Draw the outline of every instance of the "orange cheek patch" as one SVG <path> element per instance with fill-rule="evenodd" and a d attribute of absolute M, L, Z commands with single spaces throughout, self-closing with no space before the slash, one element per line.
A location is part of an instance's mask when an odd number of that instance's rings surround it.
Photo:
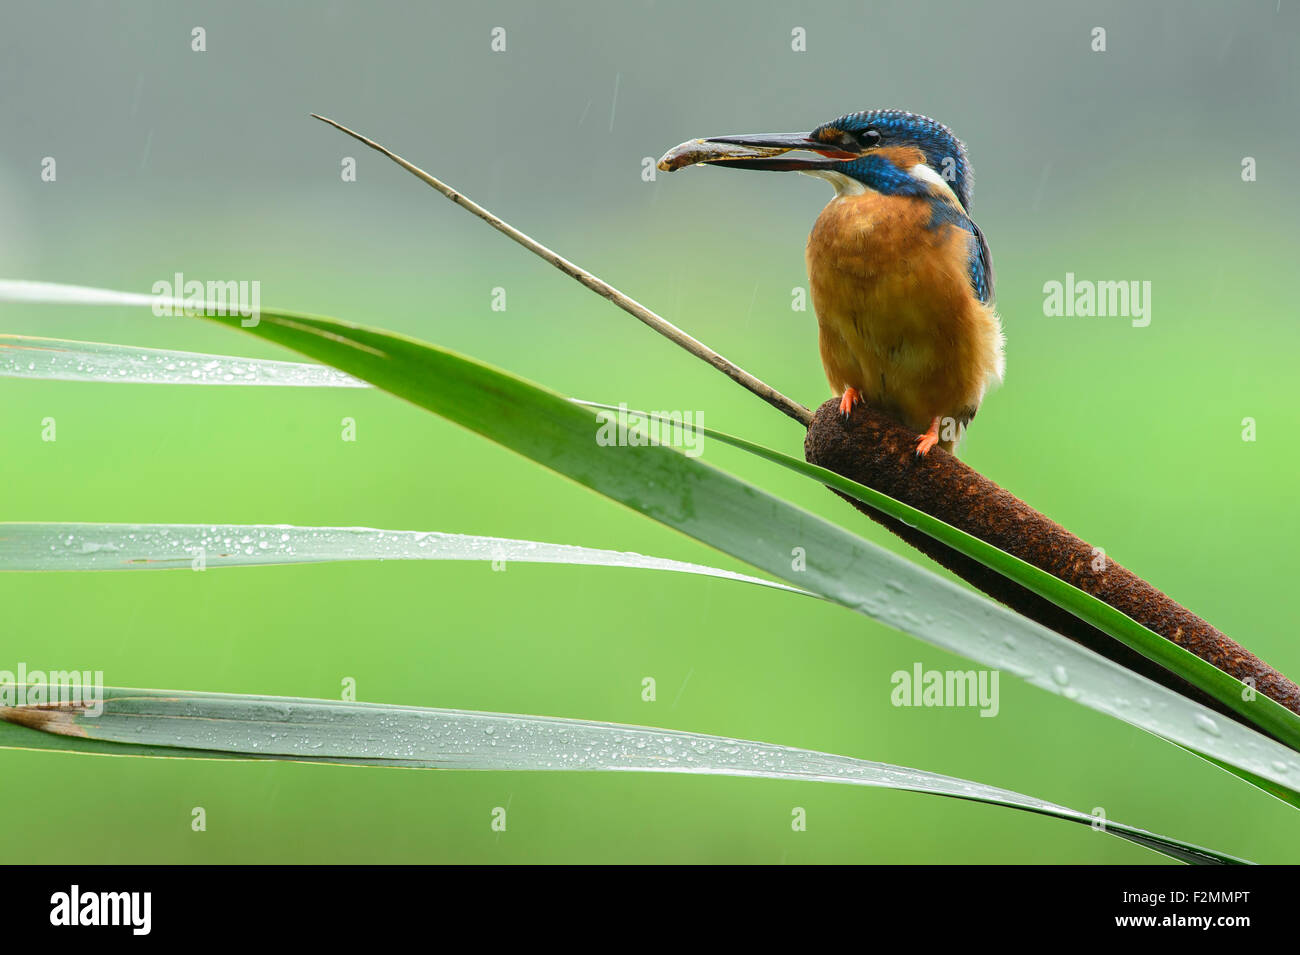
<path fill-rule="evenodd" d="M 900 169 L 906 170 L 916 165 L 924 163 L 926 159 L 925 154 L 918 148 L 907 146 L 899 146 L 897 147 L 883 147 L 875 150 L 874 154 L 885 158 Z"/>

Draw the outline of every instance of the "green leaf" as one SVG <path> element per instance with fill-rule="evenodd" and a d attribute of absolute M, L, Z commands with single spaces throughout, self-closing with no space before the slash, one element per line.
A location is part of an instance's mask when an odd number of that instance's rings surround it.
<path fill-rule="evenodd" d="M 113 383 L 366 388 L 370 386 L 327 366 L 311 363 L 288 362 L 80 341 L 0 334 L 0 377 Z"/>
<path fill-rule="evenodd" d="M 276 697 L 115 688 L 77 688 L 43 685 L 40 702 L 0 708 L 0 747 L 155 757 L 264 759 L 433 769 L 676 773 L 829 782 L 928 793 L 1017 809 L 1091 826 L 1098 822 L 1092 815 L 1007 790 L 905 767 L 777 745 L 648 727 L 535 716 Z M 1097 828 L 1184 862 L 1204 864 L 1243 864 L 1239 858 L 1107 820 Z"/>
<path fill-rule="evenodd" d="M 45 523 L 0 523 L 0 571 L 69 571 L 194 569 L 201 560 L 203 568 L 369 560 L 466 560 L 606 566 L 679 572 L 734 580 L 815 597 L 794 587 L 718 568 L 633 553 L 504 538 L 449 533 L 345 527 L 303 527 L 282 525 Z"/>

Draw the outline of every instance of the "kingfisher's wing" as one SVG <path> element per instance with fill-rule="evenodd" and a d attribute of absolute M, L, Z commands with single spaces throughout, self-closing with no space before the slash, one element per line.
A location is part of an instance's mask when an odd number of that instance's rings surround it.
<path fill-rule="evenodd" d="M 932 189 L 929 198 L 932 210 L 928 227 L 954 226 L 967 232 L 971 238 L 968 255 L 967 272 L 973 290 L 981 303 L 990 304 L 994 297 L 994 272 L 990 250 L 981 230 L 967 214 L 951 190 Z"/>
<path fill-rule="evenodd" d="M 974 222 L 967 218 L 966 222 L 974 240 L 971 244 L 971 249 L 968 270 L 971 283 L 977 297 L 981 303 L 988 304 L 993 301 L 995 278 L 990 249 L 981 230 Z"/>

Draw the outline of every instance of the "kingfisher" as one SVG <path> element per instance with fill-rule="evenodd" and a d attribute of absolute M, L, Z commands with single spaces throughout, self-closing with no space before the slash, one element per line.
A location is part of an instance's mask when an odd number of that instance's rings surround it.
<path fill-rule="evenodd" d="M 835 193 L 814 224 L 805 253 L 824 371 L 846 419 L 860 401 L 890 416 L 919 433 L 915 451 L 922 458 L 937 445 L 952 454 L 988 390 L 1004 375 L 1004 336 L 994 306 L 994 273 L 988 244 L 969 214 L 974 177 L 965 146 L 945 124 L 898 108 L 851 112 L 804 133 L 722 136 L 693 140 L 671 150 L 659 161 L 660 170 L 671 171 L 697 163 L 740 169 L 800 172 L 829 182 Z M 808 157 L 787 156 L 792 151 L 816 154 Z"/>

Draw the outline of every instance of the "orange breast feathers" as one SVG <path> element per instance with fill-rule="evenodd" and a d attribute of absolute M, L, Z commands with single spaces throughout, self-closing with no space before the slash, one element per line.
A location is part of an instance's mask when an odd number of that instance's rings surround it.
<path fill-rule="evenodd" d="M 837 395 L 855 388 L 865 402 L 920 433 L 930 428 L 935 417 L 941 420 L 940 445 L 952 452 L 957 434 L 974 415 L 989 385 L 1001 380 L 1003 335 L 995 312 L 976 298 L 969 277 L 972 235 L 951 222 L 930 229 L 932 205 L 922 198 L 884 195 L 869 190 L 861 194 L 837 195 L 821 213 L 809 238 L 806 254 L 812 297 L 819 324 L 821 357 L 830 386 Z"/>

